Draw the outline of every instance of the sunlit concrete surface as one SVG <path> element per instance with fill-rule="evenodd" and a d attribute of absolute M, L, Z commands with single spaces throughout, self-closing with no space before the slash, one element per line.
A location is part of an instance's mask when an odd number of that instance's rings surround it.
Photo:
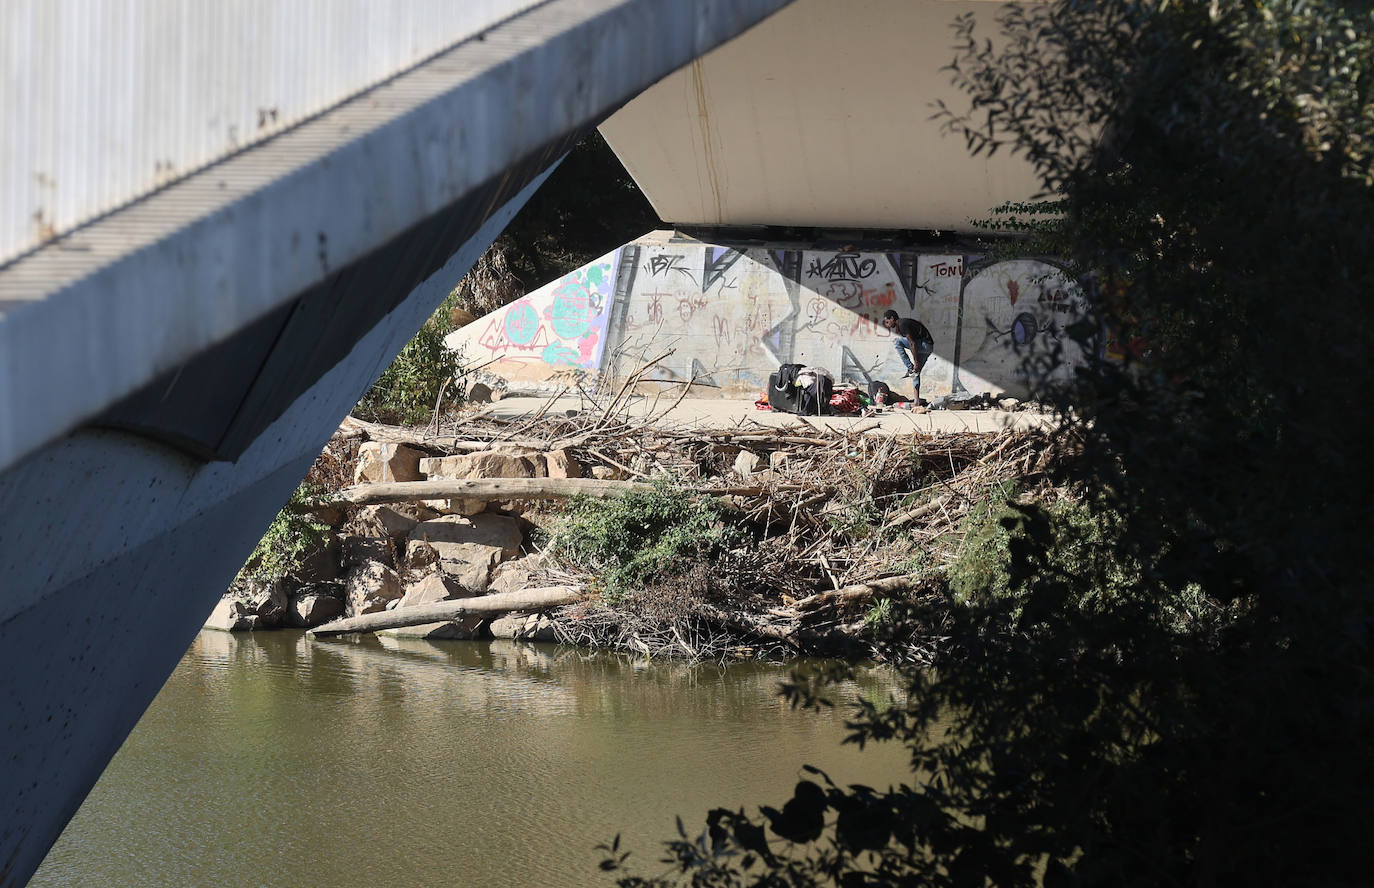
<path fill-rule="evenodd" d="M 600 129 L 664 221 L 680 226 L 808 226 L 825 228 L 966 231 L 1003 201 L 1029 199 L 1041 189 L 1039 179 L 1026 159 L 1006 152 L 972 157 L 962 138 L 943 132 L 934 103 L 942 100 L 955 109 L 966 108 L 968 99 L 954 87 L 948 66 L 955 56 L 953 24 L 959 15 L 976 15 L 981 37 L 996 37 L 995 17 L 1003 4 L 977 0 L 799 0 L 746 35 L 706 55 L 645 91 L 602 125 Z"/>
<path fill-rule="evenodd" d="M 986 433 L 1010 429 L 1021 431 L 1052 428 L 1056 422 L 1053 414 L 1035 409 L 1010 411 L 997 409 L 955 410 L 934 410 L 924 413 L 892 407 L 871 415 L 799 416 L 784 412 L 759 409 L 754 401 L 712 398 L 684 398 L 679 401 L 676 392 L 669 390 L 653 395 L 635 395 L 615 405 L 613 411 L 631 424 L 642 423 L 665 429 L 726 429 L 791 428 L 845 431 L 868 431 L 887 434 L 939 434 L 965 432 Z M 610 407 L 610 397 L 592 398 L 573 394 L 554 397 L 508 397 L 474 410 L 472 414 L 516 422 L 527 420 L 538 414 L 555 417 L 576 414 L 600 415 Z"/>
<path fill-rule="evenodd" d="M 753 24 L 786 0 L 549 0 L 516 15 L 349 100 L 0 266 L 0 673 L 6 676 L 0 707 L 0 799 L 0 886 L 23 884 L 171 670 L 258 537 L 357 399 L 540 183 L 549 166 L 614 108 L 663 75 Z"/>

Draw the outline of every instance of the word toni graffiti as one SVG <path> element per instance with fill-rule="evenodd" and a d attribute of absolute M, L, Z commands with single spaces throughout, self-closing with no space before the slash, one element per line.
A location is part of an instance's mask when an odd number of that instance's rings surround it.
<path fill-rule="evenodd" d="M 897 302 L 896 285 L 889 281 L 882 288 L 866 288 L 854 281 L 837 281 L 828 286 L 826 297 L 837 304 L 850 309 L 856 309 L 864 307 L 877 308 L 889 308 Z"/>
<path fill-rule="evenodd" d="M 931 275 L 938 278 L 943 277 L 958 277 L 962 275 L 963 271 L 963 264 L 962 259 L 948 262 L 944 261 L 932 263 L 929 269 Z"/>

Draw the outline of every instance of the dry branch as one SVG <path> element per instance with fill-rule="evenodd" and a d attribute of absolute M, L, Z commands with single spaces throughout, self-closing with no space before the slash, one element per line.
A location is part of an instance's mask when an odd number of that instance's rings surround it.
<path fill-rule="evenodd" d="M 439 479 L 426 481 L 365 483 L 348 487 L 311 502 L 312 507 L 335 505 L 371 505 L 439 499 L 462 498 L 486 502 L 510 500 L 563 499 L 579 495 L 595 498 L 609 498 L 621 496 L 634 491 L 652 489 L 652 484 L 643 482 L 573 478 L 498 478 L 494 479 Z M 766 488 L 761 485 L 701 486 L 688 489 L 717 496 L 759 496 Z M 787 489 L 801 489 L 801 485 L 783 485 Z"/>

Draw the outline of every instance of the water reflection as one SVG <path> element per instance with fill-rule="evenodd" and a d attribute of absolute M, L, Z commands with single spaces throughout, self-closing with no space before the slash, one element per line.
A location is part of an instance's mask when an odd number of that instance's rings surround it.
<path fill-rule="evenodd" d="M 899 748 L 859 752 L 841 745 L 843 713 L 792 713 L 775 694 L 785 669 L 746 663 L 723 670 L 670 663 L 635 664 L 613 655 L 552 646 L 382 638 L 348 642 L 316 641 L 296 632 L 249 635 L 203 632 L 38 872 L 32 885 L 377 885 L 599 885 L 592 846 L 620 831 L 642 859 L 654 860 L 676 814 L 697 823 L 710 807 L 777 803 L 789 795 L 802 763 L 818 764 L 841 781 L 884 785 L 904 779 L 905 758 Z M 889 674 L 874 669 L 847 693 L 884 696 L 893 688 Z"/>

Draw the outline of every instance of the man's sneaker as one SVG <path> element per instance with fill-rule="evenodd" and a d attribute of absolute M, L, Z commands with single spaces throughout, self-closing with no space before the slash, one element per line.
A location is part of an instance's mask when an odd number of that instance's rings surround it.
<path fill-rule="evenodd" d="M 914 370 L 909 369 L 903 374 L 902 378 L 908 378 L 914 376 Z"/>

